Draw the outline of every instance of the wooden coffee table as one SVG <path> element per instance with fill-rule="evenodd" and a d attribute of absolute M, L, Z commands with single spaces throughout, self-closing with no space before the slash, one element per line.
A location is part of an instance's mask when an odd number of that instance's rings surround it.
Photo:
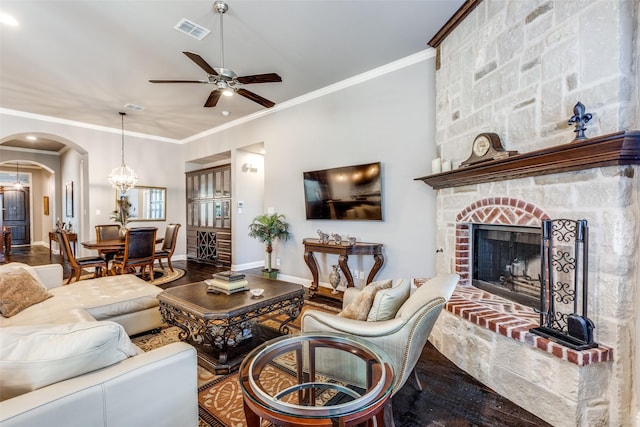
<path fill-rule="evenodd" d="M 197 347 L 200 361 L 213 370 L 229 370 L 237 366 L 241 361 L 242 357 L 229 358 L 229 351 L 253 337 L 253 328 L 260 316 L 275 312 L 286 316 L 279 328 L 281 335 L 289 332 L 288 324 L 299 315 L 304 302 L 304 290 L 302 286 L 282 281 L 266 279 L 256 275 L 246 275 L 250 288 L 264 288 L 264 293 L 259 297 L 254 297 L 247 290 L 229 295 L 208 293 L 206 283 L 200 282 L 169 288 L 158 295 L 160 311 L 164 321 L 181 329 L 179 338 L 184 341 L 189 341 Z"/>

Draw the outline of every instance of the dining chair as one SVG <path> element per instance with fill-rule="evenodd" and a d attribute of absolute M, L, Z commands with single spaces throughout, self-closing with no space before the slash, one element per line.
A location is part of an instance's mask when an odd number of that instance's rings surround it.
<path fill-rule="evenodd" d="M 69 284 L 75 276 L 77 282 L 79 281 L 83 268 L 95 268 L 94 277 L 105 276 L 107 271 L 107 262 L 101 257 L 95 256 L 76 258 L 71 249 L 70 243 L 66 232 L 62 230 L 58 229 L 56 233 L 60 249 L 63 255 L 63 259 L 66 259 L 72 269 L 66 284 Z"/>
<path fill-rule="evenodd" d="M 161 249 L 156 251 L 154 256 L 158 261 L 160 267 L 164 270 L 164 267 L 162 263 L 162 259 L 166 258 L 169 267 L 172 273 L 174 271 L 171 262 L 171 258 L 174 252 L 176 246 L 178 231 L 182 224 L 172 224 L 167 225 L 165 232 L 165 236 L 162 245 Z"/>
<path fill-rule="evenodd" d="M 120 239 L 120 225 L 116 224 L 107 224 L 103 225 L 95 225 L 96 236 L 96 240 L 99 242 L 103 240 L 113 240 Z M 118 251 L 116 250 L 98 250 L 98 254 L 102 257 L 108 262 L 111 261 Z"/>
<path fill-rule="evenodd" d="M 141 227 L 129 229 L 126 234 L 124 249 L 122 254 L 117 254 L 112 261 L 112 265 L 110 270 L 112 274 L 123 274 L 135 269 L 136 267 L 140 267 L 141 277 L 144 279 L 146 269 L 149 268 L 149 278 L 153 280 L 153 269 L 157 228 L 155 227 Z"/>

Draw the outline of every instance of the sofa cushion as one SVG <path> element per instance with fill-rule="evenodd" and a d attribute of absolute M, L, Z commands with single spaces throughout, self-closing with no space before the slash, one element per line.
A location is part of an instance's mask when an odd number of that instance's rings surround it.
<path fill-rule="evenodd" d="M 19 269 L 26 270 L 36 281 L 39 284 L 45 289 L 47 289 L 47 287 L 40 277 L 37 271 L 31 266 L 27 264 L 23 263 L 15 262 L 11 262 L 11 263 L 0 265 L 0 275 L 6 272 L 14 271 Z"/>
<path fill-rule="evenodd" d="M 57 298 L 62 297 L 72 302 L 75 307 L 82 307 L 97 320 L 104 320 L 116 316 L 156 307 L 160 304 L 156 296 L 163 290 L 131 274 L 110 276 L 76 282 L 69 285 L 51 290 L 52 294 Z"/>
<path fill-rule="evenodd" d="M 52 297 L 44 285 L 40 284 L 26 269 L 19 267 L 18 268 L 6 269 L 0 273 L 0 313 L 6 317 L 11 317 L 31 306 Z"/>
<path fill-rule="evenodd" d="M 367 317 L 367 321 L 379 321 L 388 320 L 394 318 L 398 310 L 407 299 L 409 297 L 411 288 L 411 282 L 403 279 L 397 279 L 391 288 L 378 290 L 375 295 L 372 305 Z"/>
<path fill-rule="evenodd" d="M 356 296 L 354 300 L 347 305 L 337 316 L 358 320 L 366 320 L 374 300 L 376 293 L 381 289 L 391 288 L 392 280 L 385 280 L 370 283 Z"/>
<path fill-rule="evenodd" d="M 83 320 L 74 315 L 70 317 L 70 310 L 79 309 L 86 313 L 86 319 L 107 320 L 134 312 L 158 307 L 157 295 L 162 289 L 146 282 L 131 274 L 125 274 L 81 281 L 48 290 L 54 297 L 26 309 L 11 318 L 0 317 L 0 327 L 38 325 L 47 323 L 54 324 L 68 323 Z"/>
<path fill-rule="evenodd" d="M 84 322 L 52 326 L 23 326 L 0 328 L 0 400 L 4 400 L 48 385 L 114 364 L 131 356 L 135 356 L 139 351 L 132 343 L 121 325 L 108 321 L 101 322 Z"/>

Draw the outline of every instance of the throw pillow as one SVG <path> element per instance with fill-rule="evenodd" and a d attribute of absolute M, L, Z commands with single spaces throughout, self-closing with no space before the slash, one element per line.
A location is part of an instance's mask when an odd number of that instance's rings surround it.
<path fill-rule="evenodd" d="M 367 321 L 379 321 L 388 320 L 394 318 L 398 310 L 410 295 L 411 283 L 412 282 L 400 279 L 390 288 L 379 290 L 376 294 L 372 305 L 367 317 Z"/>
<path fill-rule="evenodd" d="M 35 268 L 27 264 L 23 263 L 15 262 L 10 262 L 12 263 L 4 264 L 0 265 L 0 275 L 1 275 L 7 272 L 18 270 L 22 269 L 27 271 L 44 289 L 48 289 L 45 284 L 40 277 Z"/>
<path fill-rule="evenodd" d="M 0 273 L 0 314 L 6 317 L 10 317 L 18 313 L 26 308 L 50 298 L 52 296 L 42 285 L 38 283 L 28 271 L 23 268 L 17 268 Z"/>
<path fill-rule="evenodd" d="M 0 340 L 3 344 L 0 348 L 0 400 L 4 400 L 48 385 L 111 365 L 132 356 L 138 354 L 138 350 L 131 342 L 123 327 L 115 322 L 107 321 L 94 321 L 50 326 L 24 326 L 0 328 Z"/>
<path fill-rule="evenodd" d="M 374 300 L 376 293 L 381 289 L 391 288 L 392 280 L 385 280 L 370 283 L 356 296 L 354 300 L 345 307 L 337 316 L 358 320 L 366 320 Z"/>

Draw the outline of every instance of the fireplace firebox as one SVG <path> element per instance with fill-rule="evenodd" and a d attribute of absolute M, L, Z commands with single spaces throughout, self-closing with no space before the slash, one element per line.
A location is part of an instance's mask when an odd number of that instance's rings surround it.
<path fill-rule="evenodd" d="M 541 240 L 541 229 L 536 227 L 476 224 L 471 227 L 473 232 L 472 255 L 472 284 L 476 287 L 523 305 L 538 309 L 540 305 Z"/>

